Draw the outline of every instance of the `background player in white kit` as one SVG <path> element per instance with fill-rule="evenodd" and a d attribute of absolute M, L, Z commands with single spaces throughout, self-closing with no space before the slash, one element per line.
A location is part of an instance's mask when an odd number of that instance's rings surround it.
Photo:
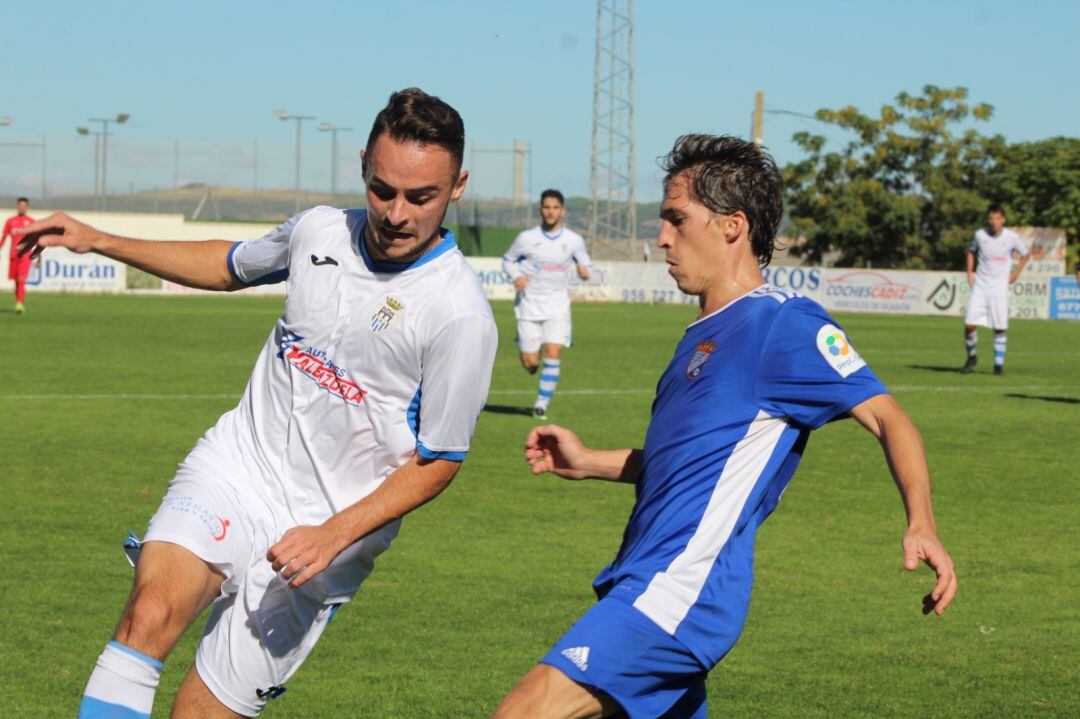
<path fill-rule="evenodd" d="M 971 289 L 965 320 L 965 344 L 967 359 L 961 371 L 966 374 L 971 373 L 977 362 L 977 324 L 994 330 L 994 374 L 1002 375 L 1007 343 L 1006 336 L 1009 316 L 1008 307 L 1009 286 L 1016 281 L 1028 260 L 1028 250 L 1021 238 L 1012 230 L 1005 228 L 1006 216 L 1003 208 L 996 205 L 989 208 L 987 215 L 987 227 L 978 230 L 966 255 L 967 277 Z M 1012 269 L 1014 253 L 1020 257 L 1016 269 Z"/>
<path fill-rule="evenodd" d="M 363 155 L 368 211 L 314 207 L 261 238 L 244 242 L 150 242 L 109 236 L 59 213 L 29 227 L 22 248 L 60 246 L 110 256 L 173 281 L 204 289 L 233 290 L 254 284 L 288 281 L 285 310 L 264 346 L 240 404 L 209 430 L 182 464 L 149 528 L 130 598 L 115 633 L 90 677 L 79 717 L 149 717 L 162 663 L 189 624 L 211 603 L 215 605 L 193 667 L 175 699 L 172 717 L 254 717 L 304 661 L 339 605 L 350 599 L 399 529 L 400 517 L 441 493 L 459 469 L 486 398 L 497 341 L 495 322 L 481 285 L 441 222 L 449 203 L 462 196 L 468 176 L 461 168 L 465 129 L 458 113 L 439 99 L 412 88 L 395 94 L 376 118 Z"/>
<path fill-rule="evenodd" d="M 563 225 L 566 212 L 564 197 L 559 190 L 549 189 L 542 192 L 540 207 L 541 225 L 520 233 L 503 258 L 503 268 L 511 278 L 516 290 L 515 313 L 521 362 L 527 371 L 534 373 L 542 362 L 538 394 L 534 406 L 533 415 L 546 420 L 548 407 L 560 377 L 562 348 L 572 345 L 572 332 L 569 291 L 570 265 L 574 262 L 580 279 L 587 280 L 590 274 L 591 264 L 583 238 Z"/>

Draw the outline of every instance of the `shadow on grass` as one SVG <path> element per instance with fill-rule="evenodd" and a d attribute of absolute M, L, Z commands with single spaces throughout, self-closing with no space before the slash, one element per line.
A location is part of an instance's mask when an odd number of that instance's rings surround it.
<path fill-rule="evenodd" d="M 961 373 L 961 368 L 953 366 L 918 365 L 907 365 L 908 368 L 913 369 L 936 372 L 947 373 L 954 373 L 958 374 Z"/>
<path fill-rule="evenodd" d="M 532 409 L 530 408 L 516 406 L 498 405 L 489 404 L 484 407 L 484 412 L 498 414 L 532 416 Z"/>
<path fill-rule="evenodd" d="M 1029 400 L 1036 400 L 1040 401 L 1070 404 L 1080 404 L 1080 399 L 1069 397 L 1033 395 L 1021 393 L 1007 393 L 1006 397 Z"/>

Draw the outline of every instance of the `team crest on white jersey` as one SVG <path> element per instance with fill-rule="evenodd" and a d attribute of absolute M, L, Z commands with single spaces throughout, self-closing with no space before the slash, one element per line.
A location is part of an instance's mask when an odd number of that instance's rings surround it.
<path fill-rule="evenodd" d="M 819 331 L 817 335 L 817 347 L 824 358 L 841 376 L 845 378 L 867 365 L 861 357 L 854 349 L 846 337 L 843 331 L 831 324 L 826 324 Z"/>
<path fill-rule="evenodd" d="M 370 328 L 372 333 L 380 333 L 386 331 L 399 317 L 405 308 L 401 300 L 390 295 L 386 295 L 376 306 L 372 315 Z"/>
<path fill-rule="evenodd" d="M 689 379 L 696 379 L 701 373 L 704 365 L 718 347 L 717 343 L 710 340 L 706 340 L 698 344 L 686 368 L 686 374 Z"/>

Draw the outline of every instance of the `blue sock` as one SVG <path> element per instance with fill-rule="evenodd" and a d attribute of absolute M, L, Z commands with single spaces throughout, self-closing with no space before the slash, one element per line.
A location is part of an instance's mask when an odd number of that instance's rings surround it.
<path fill-rule="evenodd" d="M 1006 335 L 1004 332 L 999 334 L 995 334 L 994 341 L 994 352 L 995 356 L 994 361 L 994 365 L 999 367 L 1003 366 L 1005 358 L 1007 342 Z"/>
<path fill-rule="evenodd" d="M 542 360 L 542 366 L 540 374 L 539 387 L 538 395 L 534 406 L 546 409 L 553 395 L 558 383 L 560 374 L 560 360 L 554 360 L 546 358 Z"/>
<path fill-rule="evenodd" d="M 98 659 L 85 691 L 77 719 L 149 719 L 163 663 L 115 641 L 110 641 Z"/>

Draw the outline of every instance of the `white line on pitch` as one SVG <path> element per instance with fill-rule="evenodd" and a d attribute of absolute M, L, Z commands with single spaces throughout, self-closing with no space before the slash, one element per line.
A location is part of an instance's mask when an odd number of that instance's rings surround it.
<path fill-rule="evenodd" d="M 0 395 L 0 401 L 52 401 L 67 400 L 82 401 L 105 400 L 201 400 L 239 399 L 240 395 L 231 393 L 199 394 L 151 394 L 124 393 L 102 394 L 46 394 Z M 1021 386 L 996 386 L 988 385 L 978 386 L 948 385 L 896 385 L 889 388 L 897 393 L 931 392 L 991 394 L 1004 392 L 1045 391 L 1077 393 L 1080 387 L 1031 385 Z M 559 396 L 607 396 L 630 395 L 653 395 L 654 389 L 575 389 L 558 391 Z M 535 389 L 504 389 L 490 391 L 490 396 L 529 396 L 535 394 Z"/>

